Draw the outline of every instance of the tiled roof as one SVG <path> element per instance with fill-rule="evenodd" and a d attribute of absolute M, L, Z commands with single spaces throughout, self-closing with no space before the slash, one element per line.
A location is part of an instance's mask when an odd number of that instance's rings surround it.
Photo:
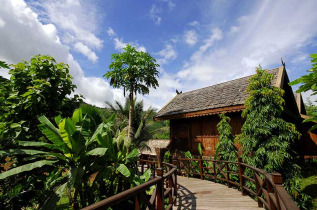
<path fill-rule="evenodd" d="M 251 76 L 241 78 L 222 83 L 199 89 L 179 94 L 174 97 L 172 101 L 160 110 L 155 117 L 156 118 L 173 115 L 193 112 L 213 109 L 231 106 L 238 105 L 243 105 L 247 96 L 246 89 L 248 85 L 248 81 Z M 268 72 L 274 75 L 272 85 L 275 85 L 278 76 L 279 68 L 274 68 Z"/>

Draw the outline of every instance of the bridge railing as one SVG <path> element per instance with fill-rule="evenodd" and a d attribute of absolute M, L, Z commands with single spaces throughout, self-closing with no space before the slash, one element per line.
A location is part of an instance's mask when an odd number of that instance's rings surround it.
<path fill-rule="evenodd" d="M 280 210 L 287 209 L 299 209 L 291 197 L 286 191 L 283 186 L 283 182 L 281 174 L 277 173 L 272 173 L 270 174 L 263 170 L 253 167 L 242 162 L 242 158 L 238 158 L 238 162 L 223 161 L 208 159 L 204 159 L 200 156 L 197 158 L 178 158 L 173 160 L 173 163 L 178 166 L 178 174 L 197 177 L 201 179 L 210 179 L 216 182 L 226 183 L 229 188 L 234 186 L 239 189 L 243 195 L 249 195 L 257 200 L 259 208 L 264 206 L 267 209 L 276 209 Z"/>
<path fill-rule="evenodd" d="M 249 195 L 257 201 L 259 207 L 264 207 L 271 210 L 276 209 L 280 210 L 289 209 L 299 210 L 295 203 L 283 187 L 283 182 L 281 174 L 277 173 L 268 173 L 262 170 L 243 163 L 241 158 L 236 162 L 214 160 L 210 159 L 204 159 L 200 156 L 197 158 L 183 158 L 179 157 L 172 160 L 172 164 L 163 162 L 163 158 L 164 152 L 157 150 L 157 156 L 152 156 L 144 155 L 140 157 L 139 162 L 141 173 L 146 169 L 151 169 L 152 173 L 152 179 L 145 183 L 130 189 L 87 207 L 84 209 L 105 209 L 126 200 L 134 198 L 134 209 L 144 209 L 148 206 L 148 209 L 171 209 L 173 205 L 176 205 L 177 187 L 177 174 L 197 177 L 201 179 L 207 179 L 225 184 L 229 187 L 234 187 L 240 190 L 243 195 Z M 151 195 L 145 194 L 153 185 L 155 187 Z"/>
<path fill-rule="evenodd" d="M 145 162 L 152 170 L 152 178 L 148 181 L 132 188 L 110 197 L 106 199 L 84 208 L 84 210 L 96 210 L 107 209 L 127 200 L 132 199 L 134 202 L 134 209 L 138 210 L 141 209 L 155 209 L 160 210 L 167 209 L 172 209 L 173 205 L 176 205 L 177 187 L 177 170 L 176 165 L 171 164 L 163 162 L 161 157 L 163 156 L 160 150 L 155 162 L 148 159 L 142 159 L 142 156 L 139 160 L 139 163 L 141 166 L 143 173 Z M 155 187 L 150 195 L 148 193 L 153 186 Z"/>

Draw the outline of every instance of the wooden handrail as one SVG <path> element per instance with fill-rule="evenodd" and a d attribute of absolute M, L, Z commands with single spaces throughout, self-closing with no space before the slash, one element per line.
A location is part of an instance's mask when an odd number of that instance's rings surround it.
<path fill-rule="evenodd" d="M 144 172 L 144 163 L 149 165 L 152 170 L 152 179 L 144 183 L 127 190 L 103 200 L 87 207 L 82 210 L 97 210 L 106 209 L 115 205 L 121 202 L 129 199 L 134 197 L 134 209 L 140 209 L 145 207 L 149 207 L 149 209 L 154 209 L 163 210 L 165 203 L 165 197 L 169 197 L 166 209 L 171 209 L 173 205 L 176 205 L 177 187 L 177 166 L 172 164 L 166 163 L 161 161 L 160 165 L 168 170 L 166 173 L 163 173 L 163 168 L 158 168 L 159 161 L 155 161 L 143 159 L 140 159 L 139 162 L 141 165 L 141 171 Z M 147 198 L 146 192 L 150 187 L 155 185 L 156 186 L 150 198 Z"/>
<path fill-rule="evenodd" d="M 151 157 L 140 157 L 139 161 L 141 168 L 143 174 L 145 165 L 152 170 L 152 179 L 147 182 L 120 193 L 97 203 L 85 208 L 85 210 L 96 209 L 104 209 L 131 198 L 134 196 L 135 209 L 143 208 L 147 206 L 150 209 L 164 209 L 164 205 L 168 205 L 166 209 L 171 209 L 173 205 L 176 205 L 177 187 L 177 173 L 184 175 L 188 175 L 196 176 L 202 179 L 208 179 L 217 180 L 223 183 L 226 183 L 228 187 L 237 187 L 243 195 L 249 195 L 257 200 L 259 208 L 264 206 L 268 209 L 290 209 L 299 210 L 295 203 L 283 187 L 282 176 L 278 173 L 274 173 L 270 174 L 263 170 L 244 163 L 240 157 L 237 162 L 216 160 L 208 159 L 206 160 L 201 157 L 192 159 L 180 157 L 172 160 L 172 164 L 163 162 L 163 153 L 159 153 L 159 158 Z M 146 198 L 145 191 L 154 185 L 156 186 L 150 198 Z M 247 186 L 248 181 L 255 184 L 255 190 Z M 168 203 L 164 203 L 165 198 L 169 198 Z M 232 175 L 239 179 L 231 179 Z M 163 174 L 163 168 L 168 169 Z M 196 168 L 193 172 L 193 164 Z M 160 164 L 162 168 L 158 168 Z"/>
<path fill-rule="evenodd" d="M 299 210 L 295 202 L 287 192 L 283 186 L 282 177 L 280 173 L 274 173 L 270 174 L 263 170 L 243 163 L 240 157 L 237 162 L 216 160 L 209 159 L 205 160 L 200 157 L 191 159 L 189 158 L 180 157 L 173 161 L 174 165 L 177 161 L 180 166 L 178 169 L 178 173 L 182 175 L 196 175 L 202 179 L 209 178 L 220 181 L 227 184 L 228 188 L 234 185 L 238 187 L 243 195 L 249 194 L 258 201 L 258 206 L 263 208 L 263 204 L 268 209 L 290 209 Z M 247 181 L 255 184 L 255 190 L 251 189 L 246 186 Z M 190 171 L 193 167 L 186 163 L 192 163 L 190 164 L 200 167 L 194 169 L 198 172 Z M 232 180 L 231 181 L 230 176 L 238 176 L 238 181 Z M 229 165 L 235 165 L 236 171 L 231 170 Z M 251 170 L 249 177 L 246 173 L 246 169 Z M 202 166 L 205 162 L 208 167 Z M 209 161 L 212 165 L 208 164 Z"/>

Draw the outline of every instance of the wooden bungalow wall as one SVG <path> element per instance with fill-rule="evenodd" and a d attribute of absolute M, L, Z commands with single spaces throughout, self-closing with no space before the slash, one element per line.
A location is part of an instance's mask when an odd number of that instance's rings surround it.
<path fill-rule="evenodd" d="M 193 154 L 198 154 L 198 144 L 201 143 L 203 150 L 203 154 L 207 156 L 214 155 L 216 150 L 216 146 L 218 142 L 219 135 L 217 129 L 217 124 L 219 123 L 220 119 L 218 115 L 214 115 L 208 116 L 194 118 L 182 119 L 177 119 L 171 120 L 170 124 L 171 128 L 171 149 L 174 151 L 189 151 Z M 236 135 L 241 133 L 241 129 L 243 121 L 241 117 L 241 112 L 234 113 L 229 113 L 228 115 L 231 119 L 230 123 L 234 134 Z"/>
<path fill-rule="evenodd" d="M 198 143 L 201 143 L 203 150 L 203 155 L 208 156 L 214 156 L 218 142 L 219 135 L 217 129 L 217 124 L 219 123 L 220 119 L 218 115 L 214 115 L 210 116 L 182 119 L 174 119 L 170 121 L 170 128 L 171 147 L 170 147 L 172 151 L 189 151 L 193 154 L 198 154 Z M 307 133 L 310 125 L 306 125 L 301 123 L 297 123 L 297 128 L 302 134 L 300 141 L 298 141 L 294 149 L 296 150 L 298 155 L 303 156 L 317 156 L 317 132 L 313 132 Z M 241 129 L 244 121 L 241 116 L 241 112 L 235 112 L 227 114 L 231 119 L 230 123 L 235 136 L 241 133 Z M 238 147 L 240 145 L 235 145 Z"/>

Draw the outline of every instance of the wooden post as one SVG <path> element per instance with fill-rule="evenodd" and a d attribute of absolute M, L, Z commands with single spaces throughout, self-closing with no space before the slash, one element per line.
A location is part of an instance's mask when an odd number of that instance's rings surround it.
<path fill-rule="evenodd" d="M 166 149 L 160 148 L 155 148 L 156 156 L 157 154 L 158 164 L 158 168 L 162 168 L 163 166 L 162 164 L 165 152 L 166 152 Z"/>
<path fill-rule="evenodd" d="M 258 177 L 260 178 L 260 176 L 258 176 L 257 175 L 255 171 L 253 171 L 254 173 L 254 177 L 256 188 L 256 195 L 259 209 L 260 208 L 264 207 L 263 206 L 263 203 L 260 201 L 259 196 L 260 198 L 259 193 L 261 189 L 261 187 L 258 180 Z"/>
<path fill-rule="evenodd" d="M 143 155 L 140 156 L 141 170 L 141 174 L 145 173 L 144 172 L 144 166 Z"/>
<path fill-rule="evenodd" d="M 177 194 L 178 188 L 177 177 L 177 173 L 174 174 L 175 176 L 174 191 L 175 197 L 177 197 L 177 196 L 178 192 Z M 177 206 L 177 199 L 175 199 L 174 207 L 175 206 Z"/>
<path fill-rule="evenodd" d="M 268 195 L 268 202 L 269 208 L 270 210 L 272 209 L 276 209 L 273 201 L 270 196 L 270 194 L 273 194 L 273 187 L 267 179 L 266 182 L 266 186 L 269 197 Z"/>
<path fill-rule="evenodd" d="M 164 208 L 164 184 L 163 173 L 163 169 L 161 168 L 157 168 L 156 173 L 157 171 L 157 176 L 161 178 L 159 182 L 157 184 L 157 193 L 156 198 L 157 206 L 157 210 L 163 210 Z"/>
<path fill-rule="evenodd" d="M 173 161 L 173 165 L 177 167 L 176 171 L 175 172 L 173 176 L 172 174 L 172 178 L 174 176 L 175 183 L 174 184 L 174 195 L 172 196 L 177 196 L 177 176 L 179 167 L 178 164 L 179 164 L 177 156 L 175 157 L 174 157 Z M 174 206 L 178 205 L 177 204 L 176 200 L 175 199 Z"/>
<path fill-rule="evenodd" d="M 200 154 L 199 156 L 199 160 L 200 172 L 200 177 L 202 181 L 204 179 L 203 170 L 202 156 Z"/>
<path fill-rule="evenodd" d="M 232 187 L 231 186 L 229 180 L 230 180 L 229 175 L 229 165 L 226 161 L 225 165 L 226 163 L 226 177 L 228 188 Z"/>
<path fill-rule="evenodd" d="M 213 172 L 214 178 L 214 182 L 216 182 L 216 178 L 217 180 L 216 175 L 216 166 L 214 160 L 212 161 L 213 165 Z"/>
<path fill-rule="evenodd" d="M 138 194 L 136 194 L 135 197 L 135 208 L 133 209 L 138 210 L 140 209 L 140 198 Z"/>
<path fill-rule="evenodd" d="M 243 187 L 244 187 L 244 180 L 242 175 L 244 174 L 244 169 L 242 165 L 241 166 L 242 161 L 242 157 L 238 157 L 238 164 L 239 172 L 240 186 L 242 195 L 246 195 L 246 193 Z"/>
<path fill-rule="evenodd" d="M 280 210 L 281 208 L 279 200 L 278 193 L 276 192 L 276 188 L 275 186 L 278 186 L 283 184 L 283 179 L 281 174 L 276 172 L 274 172 L 270 175 L 272 175 L 272 180 L 274 184 L 275 196 L 277 204 L 277 209 Z"/>
<path fill-rule="evenodd" d="M 172 164 L 177 167 L 177 172 L 179 170 L 177 156 L 174 160 L 173 158 Z"/>
<path fill-rule="evenodd" d="M 172 177 L 171 175 L 168 179 L 168 187 L 171 189 L 169 193 L 169 203 L 172 207 L 173 203 L 173 182 Z"/>

